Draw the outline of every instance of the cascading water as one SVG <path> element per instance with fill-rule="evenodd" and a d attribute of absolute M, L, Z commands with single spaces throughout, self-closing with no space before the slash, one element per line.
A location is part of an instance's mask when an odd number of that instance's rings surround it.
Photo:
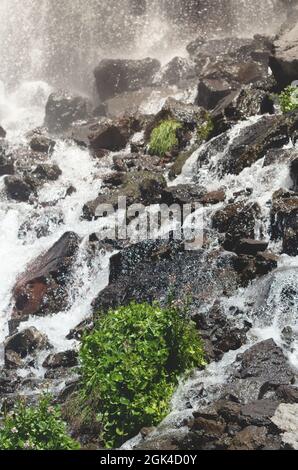
<path fill-rule="evenodd" d="M 41 0 L 0 0 L 0 124 L 7 130 L 7 139 L 11 148 L 26 143 L 25 133 L 43 123 L 45 105 L 52 88 L 61 87 L 92 93 L 92 69 L 104 57 L 143 57 L 150 55 L 166 61 L 178 54 L 185 54 L 185 43 L 201 34 L 210 37 L 227 36 L 234 32 L 245 36 L 257 32 L 274 31 L 276 23 L 280 24 L 281 18 L 276 19 L 276 12 L 280 5 L 279 0 L 249 1 L 241 0 L 205 1 L 198 11 L 197 1 L 165 0 L 154 0 L 142 8 L 130 0 L 104 2 L 100 0 Z M 76 346 L 75 342 L 68 342 L 65 337 L 68 332 L 91 313 L 91 301 L 108 282 L 109 256 L 99 252 L 90 260 L 86 239 L 98 229 L 97 222 L 81 221 L 82 205 L 98 196 L 103 175 L 110 170 L 111 158 L 100 165 L 87 151 L 72 143 L 58 140 L 54 153 L 47 159 L 61 168 L 62 175 L 57 182 L 47 184 L 38 192 L 38 205 L 10 202 L 5 195 L 3 177 L 0 178 L 0 342 L 2 346 L 8 331 L 8 321 L 11 311 L 11 296 L 17 277 L 25 270 L 28 263 L 47 250 L 67 231 L 75 231 L 82 239 L 79 252 L 73 271 L 68 294 L 68 308 L 56 315 L 42 318 L 31 318 L 19 328 L 34 326 L 46 334 L 57 352 Z M 213 153 L 208 164 L 201 166 L 196 183 L 204 185 L 209 191 L 225 185 L 228 189 L 227 197 L 250 186 L 254 189 L 250 199 L 264 207 L 261 230 L 266 233 L 269 222 L 269 210 L 266 203 L 274 191 L 282 187 L 289 188 L 287 164 L 264 169 L 261 160 L 237 176 L 226 175 L 223 179 L 218 169 L 221 159 L 241 130 L 260 118 L 255 117 L 234 127 L 229 133 L 225 151 Z M 291 269 L 280 272 L 273 281 L 280 288 L 270 292 L 266 301 L 275 320 L 268 326 L 268 319 L 257 315 L 249 345 L 259 338 L 273 337 L 282 345 L 281 332 L 286 325 L 298 330 L 298 319 L 286 317 L 287 307 L 282 308 L 282 286 L 295 286 L 298 274 L 292 259 L 285 257 L 280 264 Z M 187 403 L 197 382 L 203 380 L 212 386 L 224 380 L 226 367 L 235 359 L 235 353 L 228 353 L 222 362 L 209 368 L 181 386 L 174 398 L 175 415 L 170 415 L 167 422 L 181 423 L 187 414 Z M 174 184 L 192 182 L 199 156 L 207 147 L 203 147 L 195 152 Z M 234 305 L 244 299 L 250 304 L 250 297 L 258 297 L 263 287 L 255 283 L 250 290 L 238 292 L 229 302 Z M 288 353 L 293 364 L 298 367 L 297 340 Z M 47 236 L 39 237 L 37 227 L 46 224 Z M 71 185 L 77 191 L 65 198 L 65 193 Z M 147 103 L 143 110 L 154 110 L 155 103 Z M 250 18 L 249 30 L 244 28 L 248 14 Z M 292 300 L 296 306 L 298 296 L 295 290 Z M 23 226 L 30 219 L 30 226 L 24 233 Z M 223 13 L 219 22 L 218 3 Z M 243 312 L 251 319 L 248 306 Z M 35 373 L 43 372 L 40 366 Z M 43 362 L 40 355 L 38 366 Z M 250 26 L 254 21 L 255 31 Z M 227 315 L 230 306 L 227 301 Z"/>

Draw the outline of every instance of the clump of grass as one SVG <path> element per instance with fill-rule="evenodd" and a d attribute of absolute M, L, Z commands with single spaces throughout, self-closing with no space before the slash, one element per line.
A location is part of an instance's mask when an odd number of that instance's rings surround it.
<path fill-rule="evenodd" d="M 211 115 L 208 113 L 206 113 L 205 120 L 205 122 L 201 125 L 198 128 L 197 133 L 199 140 L 203 141 L 207 141 L 214 130 L 214 124 Z"/>
<path fill-rule="evenodd" d="M 278 95 L 276 95 L 272 98 L 276 98 L 279 105 L 283 113 L 287 113 L 295 110 L 298 109 L 298 87 L 296 87 L 291 85 L 287 87 Z"/>
<path fill-rule="evenodd" d="M 171 152 L 178 143 L 177 130 L 181 129 L 182 124 L 174 120 L 164 120 L 153 130 L 150 137 L 149 148 L 149 152 L 154 155 L 157 155 L 161 157 L 165 156 L 169 152 Z"/>
<path fill-rule="evenodd" d="M 102 426 L 102 438 L 107 448 L 121 445 L 125 441 L 139 432 L 143 426 L 156 426 L 168 414 L 171 398 L 180 377 L 184 376 L 194 368 L 205 365 L 202 343 L 194 324 L 186 317 L 184 312 L 173 306 L 162 308 L 157 305 L 131 303 L 130 305 L 113 310 L 101 316 L 93 332 L 85 336 L 80 353 L 81 361 L 82 386 L 80 394 L 82 406 L 93 406 Z"/>

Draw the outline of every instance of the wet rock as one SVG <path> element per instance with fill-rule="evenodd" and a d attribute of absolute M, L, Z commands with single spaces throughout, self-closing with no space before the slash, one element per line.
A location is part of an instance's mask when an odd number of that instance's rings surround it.
<path fill-rule="evenodd" d="M 32 174 L 36 177 L 47 181 L 56 181 L 62 174 L 62 172 L 58 166 L 59 165 L 53 164 L 39 164 L 35 169 Z"/>
<path fill-rule="evenodd" d="M 125 148 L 128 143 L 129 139 L 135 132 L 139 132 L 141 129 L 141 124 L 140 120 L 134 117 L 125 117 L 114 120 L 110 120 L 106 119 L 101 122 L 88 127 L 88 139 L 91 149 L 97 152 L 103 149 L 111 151 L 119 151 Z"/>
<path fill-rule="evenodd" d="M 41 333 L 34 327 L 30 327 L 8 338 L 5 342 L 5 353 L 12 351 L 20 356 L 20 358 L 24 358 L 32 354 L 37 351 L 47 349 L 49 348 L 49 342 L 47 336 Z"/>
<path fill-rule="evenodd" d="M 271 213 L 271 236 L 273 240 L 283 239 L 283 252 L 291 256 L 296 256 L 298 253 L 298 238 L 297 234 L 298 222 L 298 198 L 295 192 L 281 190 L 273 194 Z"/>
<path fill-rule="evenodd" d="M 295 149 L 272 149 L 267 152 L 265 157 L 264 160 L 264 167 L 271 165 L 281 164 L 290 162 L 296 158 L 296 153 Z"/>
<path fill-rule="evenodd" d="M 34 134 L 29 143 L 31 149 L 36 152 L 39 152 L 47 154 L 51 153 L 53 151 L 56 144 L 55 141 L 46 136 L 45 135 L 36 133 L 37 134 Z"/>
<path fill-rule="evenodd" d="M 224 98 L 231 93 L 231 87 L 229 83 L 222 79 L 204 79 L 199 82 L 198 89 L 198 93 L 195 101 L 197 105 L 202 107 L 208 110 L 214 109 L 219 102 Z"/>
<path fill-rule="evenodd" d="M 283 386 L 278 387 L 276 391 L 276 395 L 278 399 L 280 399 L 281 402 L 286 403 L 292 404 L 294 403 L 298 403 L 298 388 L 293 386 L 285 385 L 281 385 Z"/>
<path fill-rule="evenodd" d="M 163 166 L 161 165 L 161 161 L 159 157 L 150 155 L 145 155 L 137 153 L 133 153 L 126 155 L 116 155 L 113 159 L 113 167 L 116 171 L 120 172 L 139 171 L 162 171 Z"/>
<path fill-rule="evenodd" d="M 14 351 L 10 350 L 9 350 L 5 352 L 5 367 L 8 369 L 18 369 L 24 367 L 24 363 L 20 355 Z"/>
<path fill-rule="evenodd" d="M 70 331 L 66 338 L 69 340 L 74 340 L 72 339 L 80 340 L 83 336 L 86 333 L 91 332 L 94 327 L 94 325 L 92 319 L 88 319 L 83 321 L 78 325 Z"/>
<path fill-rule="evenodd" d="M 209 192 L 203 196 L 200 200 L 200 203 L 203 205 L 215 205 L 225 201 L 226 197 L 225 191 L 222 189 L 218 189 L 220 190 Z"/>
<path fill-rule="evenodd" d="M 243 254 L 256 256 L 259 252 L 263 252 L 266 251 L 268 246 L 269 242 L 265 241 L 249 239 L 241 239 L 238 244 L 236 250 L 237 254 Z"/>
<path fill-rule="evenodd" d="M 2 145 L 0 141 L 0 177 L 6 175 L 14 175 L 15 171 L 14 162 L 12 155 L 8 153 L 8 156 L 7 153 L 7 148 L 5 144 Z"/>
<path fill-rule="evenodd" d="M 287 28 L 281 36 L 274 42 L 274 52 L 270 58 L 270 66 L 281 89 L 290 84 L 295 80 L 297 80 L 298 74 L 298 27 L 296 23 L 292 28 Z"/>
<path fill-rule="evenodd" d="M 69 129 L 71 125 L 77 121 L 87 119 L 90 113 L 89 111 L 90 105 L 88 100 L 80 96 L 76 96 L 66 91 L 61 90 L 51 94 L 48 99 L 46 106 L 46 112 L 44 124 L 51 133 L 59 133 Z"/>
<path fill-rule="evenodd" d="M 1 395 L 14 393 L 19 384 L 20 380 L 16 373 L 12 371 L 5 368 L 0 368 L 0 391 Z"/>
<path fill-rule="evenodd" d="M 277 401 L 267 400 L 259 400 L 246 404 L 241 407 L 240 415 L 238 419 L 242 426 L 257 426 L 272 427 L 270 418 L 273 417 L 280 403 Z"/>
<path fill-rule="evenodd" d="M 288 118 L 285 116 L 265 116 L 256 123 L 242 129 L 238 137 L 232 143 L 226 156 L 220 161 L 220 167 L 223 174 L 240 174 L 245 168 L 249 167 L 257 161 L 265 156 L 268 150 L 275 148 L 280 148 L 287 144 L 291 135 L 291 130 L 298 117 L 298 113 Z"/>
<path fill-rule="evenodd" d="M 79 245 L 79 238 L 75 233 L 67 232 L 45 253 L 41 255 L 27 267 L 26 272 L 20 276 L 13 290 L 13 296 L 15 303 L 12 315 L 12 320 L 24 321 L 30 315 L 44 315 L 58 312 L 66 308 L 67 302 L 67 282 Z"/>
<path fill-rule="evenodd" d="M 230 251 L 234 251 L 238 245 L 241 239 L 254 238 L 255 227 L 255 223 L 260 211 L 258 204 L 245 204 L 245 202 L 240 202 L 227 205 L 224 209 L 221 209 L 215 213 L 212 220 L 213 226 L 216 229 L 221 233 L 225 233 L 224 248 Z"/>
<path fill-rule="evenodd" d="M 104 101 L 117 95 L 125 92 L 139 90 L 149 85 L 152 85 L 154 76 L 160 70 L 160 62 L 155 59 L 148 58 L 140 60 L 110 59 L 103 59 L 94 71 L 97 89 L 100 99 Z"/>
<path fill-rule="evenodd" d="M 260 386 L 259 391 L 265 386 L 282 385 L 287 385 L 292 383 L 294 379 L 294 374 L 290 367 L 287 359 L 284 355 L 281 348 L 277 346 L 273 339 L 271 339 L 259 343 L 249 349 L 242 355 L 238 358 L 239 366 L 238 373 L 236 373 L 235 378 L 242 379 L 256 379 Z"/>
<path fill-rule="evenodd" d="M 280 404 L 275 414 L 271 419 L 272 421 L 283 433 L 281 437 L 283 442 L 292 449 L 298 450 L 298 404 Z"/>
<path fill-rule="evenodd" d="M 169 291 L 174 292 L 177 299 L 181 302 L 189 289 L 192 300 L 190 312 L 195 313 L 200 305 L 204 305 L 208 302 L 212 302 L 224 292 L 233 292 L 237 283 L 237 276 L 232 266 L 233 262 L 230 256 L 221 253 L 210 255 L 210 259 L 205 259 L 202 250 L 196 249 L 192 251 L 185 250 L 184 244 L 178 241 L 147 241 L 138 243 L 127 248 L 117 255 L 112 256 L 110 263 L 110 274 L 109 285 L 97 297 L 93 303 L 94 310 L 104 310 L 126 304 L 133 300 L 140 302 L 151 302 L 158 300 L 162 303 L 166 302 Z"/>
<path fill-rule="evenodd" d="M 92 220 L 98 218 L 97 210 L 99 206 L 109 205 L 116 209 L 118 208 L 119 197 L 126 197 L 127 207 L 135 203 L 141 203 L 146 205 L 162 203 L 162 198 L 163 192 L 166 186 L 166 182 L 161 173 L 142 171 L 144 172 L 133 172 L 135 171 L 123 175 L 122 185 L 116 190 L 99 195 L 96 199 L 85 204 L 83 208 L 83 218 L 87 220 Z"/>
<path fill-rule="evenodd" d="M 235 450 L 248 451 L 259 450 L 264 449 L 267 443 L 267 430 L 265 427 L 249 426 L 244 429 L 238 433 L 237 433 L 230 446 L 228 450 Z"/>
<path fill-rule="evenodd" d="M 0 139 L 4 139 L 6 136 L 6 132 L 2 126 L 0 124 Z"/>
<path fill-rule="evenodd" d="M 290 167 L 290 176 L 293 182 L 293 191 L 298 192 L 298 158 L 294 158 L 296 159 L 291 160 Z"/>
<path fill-rule="evenodd" d="M 197 313 L 192 316 L 199 330 L 204 343 L 205 349 L 209 360 L 218 360 L 222 359 L 223 355 L 229 351 L 234 350 L 238 350 L 247 340 L 247 333 L 252 325 L 244 322 L 241 328 L 233 325 L 231 321 L 227 321 L 226 315 L 221 309 L 219 304 L 215 302 L 214 306 L 210 310 L 207 314 L 205 312 L 201 313 Z"/>
<path fill-rule="evenodd" d="M 214 129 L 214 134 L 219 134 L 229 129 L 240 120 L 246 119 L 252 116 L 264 114 L 274 114 L 274 105 L 269 92 L 258 88 L 257 85 L 249 85 L 237 90 L 232 91 L 218 103 L 211 113 Z"/>
<path fill-rule="evenodd" d="M 19 202 L 27 202 L 30 200 L 31 196 L 35 194 L 35 188 L 30 179 L 11 175 L 13 176 L 6 176 L 4 180 L 6 191 L 8 197 L 15 200 Z"/>
<path fill-rule="evenodd" d="M 163 202 L 169 205 L 176 204 L 182 206 L 188 204 L 195 203 L 199 204 L 201 202 L 201 198 L 206 194 L 206 188 L 202 187 L 192 184 L 188 184 L 184 185 L 182 184 L 177 186 L 172 186 L 164 190 L 162 196 Z"/>
<path fill-rule="evenodd" d="M 170 180 L 174 180 L 177 176 L 181 174 L 184 166 L 188 159 L 190 158 L 194 151 L 194 149 L 192 149 L 180 153 L 175 160 L 175 161 L 172 165 L 169 171 L 169 178 Z"/>
<path fill-rule="evenodd" d="M 49 369 L 68 368 L 76 366 L 78 363 L 78 355 L 76 351 L 72 350 L 67 351 L 54 354 L 50 354 L 45 360 L 43 363 L 43 367 Z"/>
<path fill-rule="evenodd" d="M 189 60 L 182 57 L 174 57 L 171 61 L 162 68 L 158 74 L 155 80 L 155 84 L 166 85 L 182 85 L 185 81 L 195 77 L 196 75 L 193 64 Z"/>
<path fill-rule="evenodd" d="M 221 64 L 226 64 L 226 73 L 233 76 L 233 81 L 241 81 L 242 76 L 235 74 L 233 68 L 241 64 L 244 66 L 250 66 L 254 65 L 260 67 L 260 73 L 257 78 L 261 78 L 267 75 L 269 58 L 272 47 L 271 41 L 268 38 L 260 36 L 256 36 L 253 38 L 244 38 L 230 37 L 218 39 L 205 40 L 200 37 L 189 44 L 187 49 L 192 59 L 197 65 L 198 72 L 205 76 L 210 74 L 210 66 Z M 218 69 L 222 76 L 224 76 L 223 70 Z"/>

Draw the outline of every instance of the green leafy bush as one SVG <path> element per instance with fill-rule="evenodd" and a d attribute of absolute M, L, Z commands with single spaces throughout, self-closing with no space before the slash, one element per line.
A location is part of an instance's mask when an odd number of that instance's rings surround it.
<path fill-rule="evenodd" d="M 289 86 L 285 88 L 283 92 L 282 92 L 277 96 L 278 102 L 280 106 L 283 113 L 285 113 L 293 111 L 297 109 L 298 109 L 298 87 L 290 86 Z"/>
<path fill-rule="evenodd" d="M 155 426 L 168 414 L 171 398 L 180 377 L 196 367 L 204 365 L 203 351 L 201 341 L 193 323 L 186 318 L 184 313 L 173 307 L 164 308 L 154 305 L 132 303 L 128 306 L 112 310 L 100 318 L 93 332 L 84 338 L 80 354 L 81 358 L 82 387 L 81 400 L 89 404 L 92 396 L 102 424 L 102 437 L 107 447 L 118 445 L 134 435 L 144 426 Z"/>
<path fill-rule="evenodd" d="M 37 406 L 28 406 L 25 401 L 19 401 L 13 411 L 3 416 L 3 421 L 0 427 L 0 450 L 74 450 L 79 449 L 79 444 L 67 435 L 65 423 L 62 420 L 59 407 L 51 405 L 51 399 L 47 394 L 41 397 Z"/>
<path fill-rule="evenodd" d="M 152 131 L 149 144 L 149 152 L 152 154 L 157 155 L 162 157 L 168 152 L 172 151 L 175 146 L 178 145 L 177 130 L 183 126 L 180 123 L 174 120 L 164 120 Z"/>
<path fill-rule="evenodd" d="M 208 140 L 214 129 L 214 124 L 211 116 L 208 112 L 207 114 L 206 112 L 205 121 L 201 126 L 199 126 L 197 133 L 199 139 L 203 141 L 204 141 Z"/>

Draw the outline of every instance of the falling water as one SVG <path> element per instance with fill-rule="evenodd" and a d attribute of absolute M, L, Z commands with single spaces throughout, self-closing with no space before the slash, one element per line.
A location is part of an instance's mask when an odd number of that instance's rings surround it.
<path fill-rule="evenodd" d="M 250 35 L 257 31 L 265 33 L 274 26 L 276 16 L 276 5 L 281 4 L 279 0 L 212 0 L 203 1 L 191 0 L 111 0 L 107 2 L 102 0 L 37 0 L 0 0 L 0 79 L 13 88 L 19 81 L 30 80 L 42 80 L 52 84 L 68 88 L 73 87 L 90 90 L 92 68 L 104 57 L 128 55 L 133 57 L 153 55 L 161 59 L 167 59 L 182 52 L 187 41 L 192 36 L 204 35 L 213 36 L 231 35 L 235 33 Z M 140 9 L 140 4 L 147 5 Z"/>

